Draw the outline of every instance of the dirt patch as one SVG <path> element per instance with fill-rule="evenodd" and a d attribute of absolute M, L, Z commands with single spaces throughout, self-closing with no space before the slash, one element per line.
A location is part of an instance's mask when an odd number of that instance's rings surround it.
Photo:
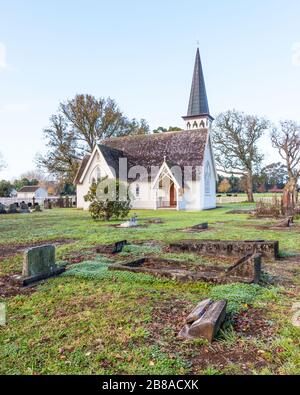
<path fill-rule="evenodd" d="M 22 243 L 18 243 L 6 245 L 0 245 L 0 261 L 5 258 L 12 256 L 20 252 L 22 252 L 29 248 L 41 246 L 47 244 L 51 244 L 57 246 L 74 242 L 74 240 L 72 239 L 57 239 L 53 240 L 47 240 L 34 242 Z"/>
<path fill-rule="evenodd" d="M 233 314 L 231 320 L 235 331 L 240 334 L 247 337 L 266 338 L 270 337 L 274 331 L 274 327 L 271 321 L 266 319 L 268 314 L 267 310 L 262 309 L 258 309 L 250 307 L 247 311 L 242 312 L 238 314 Z"/>
<path fill-rule="evenodd" d="M 278 261 L 272 262 L 265 262 L 264 266 L 264 270 L 271 277 L 270 282 L 277 285 L 288 286 L 292 288 L 295 287 L 295 279 L 298 279 L 300 275 L 300 255 L 296 255 L 296 256 L 284 258 L 280 258 Z"/>
<path fill-rule="evenodd" d="M 35 288 L 31 287 L 25 287 L 25 288 L 13 282 L 11 276 L 3 276 L 1 277 L 0 278 L 0 297 L 3 298 L 8 298 L 13 297 L 17 295 L 29 295 L 33 293 Z"/>
<path fill-rule="evenodd" d="M 178 352 L 191 366 L 189 374 L 198 374 L 209 366 L 213 366 L 218 369 L 223 369 L 232 364 L 237 365 L 245 374 L 249 374 L 253 368 L 259 369 L 267 365 L 267 361 L 265 361 L 262 354 L 255 347 L 248 346 L 246 350 L 243 344 L 244 340 L 237 340 L 234 344 L 229 346 L 224 341 L 215 341 L 212 346 L 199 345 L 194 342 L 184 342 L 176 338 L 184 324 L 186 318 L 195 306 L 189 301 L 172 299 L 155 306 L 152 315 L 152 321 L 148 325 L 148 329 L 152 335 L 149 339 L 150 345 L 159 344 L 163 351 L 167 353 L 171 358 L 175 357 Z M 267 331 L 267 325 L 264 317 L 265 311 L 250 308 L 247 314 L 238 321 L 234 320 L 237 329 L 237 333 L 256 337 Z M 251 319 L 255 315 L 255 321 L 253 325 L 247 326 L 247 319 Z M 254 329 L 255 323 L 259 325 L 259 329 Z M 270 338 L 271 331 L 267 333 Z"/>
<path fill-rule="evenodd" d="M 91 261 L 95 259 L 97 254 L 96 253 L 96 249 L 92 249 L 92 248 L 88 250 L 90 251 L 82 250 L 81 250 L 77 252 L 71 252 L 64 255 L 61 260 L 68 263 L 68 265 L 71 265 L 81 263 L 85 261 Z"/>

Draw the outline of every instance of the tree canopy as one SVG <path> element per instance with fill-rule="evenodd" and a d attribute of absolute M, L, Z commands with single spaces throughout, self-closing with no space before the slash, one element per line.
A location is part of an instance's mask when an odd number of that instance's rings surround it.
<path fill-rule="evenodd" d="M 72 99 L 60 104 L 57 114 L 52 115 L 50 119 L 50 126 L 44 130 L 44 135 L 47 142 L 47 153 L 37 158 L 38 165 L 57 177 L 58 179 L 63 180 L 67 183 L 72 183 L 76 174 L 79 164 L 84 156 L 92 151 L 96 144 L 101 143 L 104 139 L 135 134 L 145 134 L 149 133 L 149 127 L 146 121 L 127 118 L 112 98 L 100 98 L 98 99 L 91 95 L 85 95 L 81 94 L 76 96 Z"/>

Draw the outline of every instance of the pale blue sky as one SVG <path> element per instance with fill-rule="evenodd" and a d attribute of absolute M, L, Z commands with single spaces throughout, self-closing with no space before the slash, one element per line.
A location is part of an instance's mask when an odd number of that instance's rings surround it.
<path fill-rule="evenodd" d="M 110 0 L 51 0 L 46 1 L 30 0 L 0 0 L 0 149 L 9 167 L 0 173 L 0 178 L 17 176 L 23 172 L 34 168 L 33 159 L 36 153 L 45 149 L 45 142 L 42 137 L 42 129 L 47 126 L 50 115 L 56 111 L 59 102 L 72 97 L 77 93 L 89 93 L 99 96 L 110 96 L 116 100 L 127 115 L 133 118 L 145 118 L 153 129 L 158 126 L 182 125 L 181 116 L 186 114 L 196 48 L 196 41 L 199 40 L 210 106 L 212 115 L 233 108 L 266 116 L 273 120 L 288 118 L 300 121 L 300 57 L 297 53 L 300 45 L 300 0 L 204 0 Z M 268 155 L 267 160 L 273 161 L 272 151 L 265 141 L 262 147 Z"/>

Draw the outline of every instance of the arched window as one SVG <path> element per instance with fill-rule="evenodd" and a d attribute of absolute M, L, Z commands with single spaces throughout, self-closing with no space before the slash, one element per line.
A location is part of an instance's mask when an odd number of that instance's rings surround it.
<path fill-rule="evenodd" d="M 194 126 L 192 127 L 197 129 L 198 127 L 198 125 L 196 121 L 195 121 L 193 125 Z"/>
<path fill-rule="evenodd" d="M 135 194 L 138 199 L 140 196 L 140 188 L 139 184 L 136 184 Z"/>
<path fill-rule="evenodd" d="M 95 166 L 95 167 L 91 173 L 90 178 L 90 184 L 100 181 L 102 176 L 101 169 L 99 165 Z"/>
<path fill-rule="evenodd" d="M 191 123 L 189 121 L 187 124 L 187 129 L 190 130 L 191 128 Z"/>
<path fill-rule="evenodd" d="M 200 122 L 200 127 L 203 128 L 205 128 L 205 124 L 203 120 Z"/>
<path fill-rule="evenodd" d="M 205 182 L 205 193 L 206 195 L 210 195 L 211 193 L 211 167 L 209 161 L 207 161 L 205 167 L 205 176 L 204 174 Z"/>

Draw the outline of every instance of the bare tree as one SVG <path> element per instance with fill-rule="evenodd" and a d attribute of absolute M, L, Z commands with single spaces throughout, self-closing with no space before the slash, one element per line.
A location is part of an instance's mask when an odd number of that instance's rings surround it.
<path fill-rule="evenodd" d="M 272 143 L 273 147 L 277 149 L 287 168 L 289 185 L 294 187 L 294 194 L 296 193 L 297 185 L 298 180 L 300 175 L 300 125 L 293 121 L 288 120 L 280 122 L 280 129 L 274 128 L 271 135 Z"/>
<path fill-rule="evenodd" d="M 253 176 L 259 169 L 264 156 L 259 152 L 257 143 L 264 133 L 269 127 L 269 123 L 266 119 L 255 116 L 245 114 L 245 113 L 233 110 L 221 114 L 217 117 L 213 133 L 213 140 L 214 144 L 216 161 L 220 171 L 229 174 L 246 177 L 246 190 L 249 202 L 254 202 L 253 189 Z"/>

